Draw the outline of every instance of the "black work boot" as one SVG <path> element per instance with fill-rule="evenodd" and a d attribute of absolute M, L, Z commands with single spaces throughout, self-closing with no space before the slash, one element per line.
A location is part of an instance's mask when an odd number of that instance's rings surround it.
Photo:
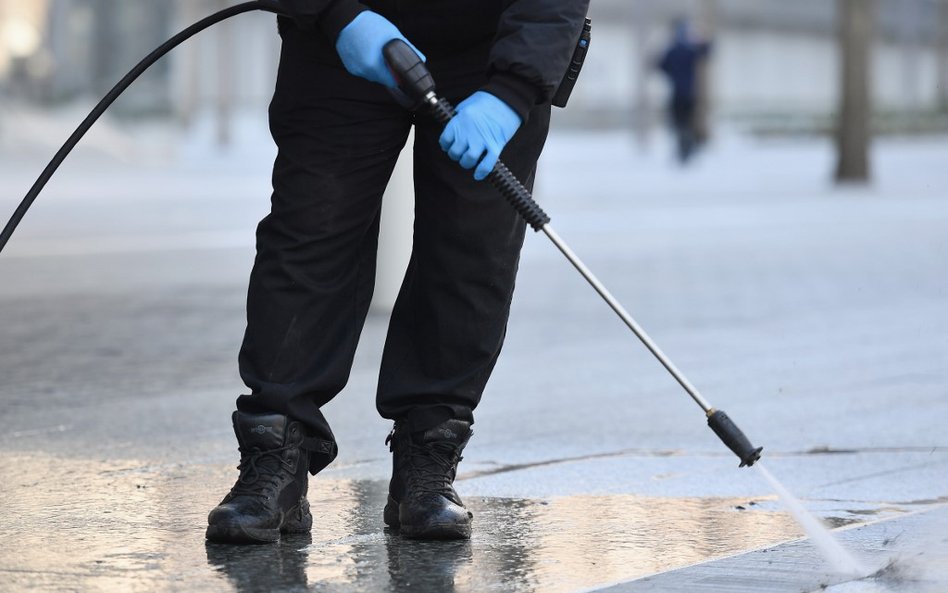
<path fill-rule="evenodd" d="M 302 423 L 278 414 L 256 415 L 236 411 L 232 417 L 241 455 L 239 478 L 230 492 L 208 516 L 207 539 L 215 542 L 234 543 L 267 543 L 279 541 L 281 533 L 306 533 L 311 529 L 312 519 L 307 498 L 309 452 L 301 448 L 305 436 Z"/>
<path fill-rule="evenodd" d="M 472 434 L 469 422 L 452 419 L 426 431 L 410 434 L 406 422 L 398 421 L 385 443 L 390 443 L 393 454 L 393 474 L 390 483 L 388 500 L 384 512 L 384 522 L 409 538 L 428 539 L 465 539 L 471 536 L 472 514 L 465 508 L 453 485 L 462 451 Z"/>

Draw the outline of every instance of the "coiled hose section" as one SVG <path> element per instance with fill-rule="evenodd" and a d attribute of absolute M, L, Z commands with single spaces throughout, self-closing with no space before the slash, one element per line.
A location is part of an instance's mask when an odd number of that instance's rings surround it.
<path fill-rule="evenodd" d="M 91 127 L 117 98 L 147 69 L 181 43 L 200 32 L 222 21 L 240 14 L 253 11 L 262 11 L 280 14 L 284 12 L 276 0 L 255 0 L 231 6 L 202 19 L 189 26 L 154 50 L 131 69 L 99 102 L 66 141 L 48 164 L 21 202 L 8 222 L 0 233 L 0 252 L 4 248 L 15 230 L 35 200 L 61 164 Z"/>

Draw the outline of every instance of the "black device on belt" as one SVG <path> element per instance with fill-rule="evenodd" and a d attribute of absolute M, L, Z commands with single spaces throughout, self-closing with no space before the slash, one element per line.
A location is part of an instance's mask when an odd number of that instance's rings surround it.
<path fill-rule="evenodd" d="M 568 68 L 552 100 L 552 105 L 562 108 L 565 108 L 583 66 L 591 38 L 591 20 L 586 18 L 582 31 L 573 54 Z"/>

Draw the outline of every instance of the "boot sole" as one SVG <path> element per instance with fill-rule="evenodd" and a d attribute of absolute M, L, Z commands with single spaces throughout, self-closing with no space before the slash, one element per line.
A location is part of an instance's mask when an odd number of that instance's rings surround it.
<path fill-rule="evenodd" d="M 262 529 L 248 528 L 239 526 L 217 525 L 210 525 L 206 531 L 206 539 L 212 542 L 219 543 L 242 544 L 265 544 L 278 542 L 280 538 L 280 529 Z"/>
<path fill-rule="evenodd" d="M 436 540 L 449 540 L 470 539 L 472 532 L 472 527 L 470 522 L 462 524 L 452 523 L 430 523 L 419 525 L 404 524 L 399 521 L 398 504 L 390 495 L 383 512 L 383 519 L 386 525 L 399 531 L 402 536 L 411 539 Z"/>
<path fill-rule="evenodd" d="M 429 540 L 457 540 L 470 539 L 472 531 L 471 525 L 443 524 L 435 524 L 421 526 L 403 525 L 399 525 L 399 533 L 403 536 L 410 539 Z"/>
<path fill-rule="evenodd" d="M 386 525 L 395 529 L 399 529 L 400 523 L 398 513 L 398 505 L 391 496 L 389 496 L 383 512 L 383 520 Z"/>
<path fill-rule="evenodd" d="M 284 516 L 284 521 L 279 531 L 284 534 L 295 534 L 310 533 L 313 522 L 309 501 L 304 498 L 300 506 Z"/>
<path fill-rule="evenodd" d="M 279 541 L 281 533 L 290 534 L 309 533 L 312 525 L 312 516 L 309 509 L 308 500 L 303 506 L 293 509 L 284 515 L 281 523 L 281 527 L 277 529 L 263 529 L 251 528 L 238 525 L 209 525 L 205 534 L 208 541 L 219 543 L 242 544 L 260 544 L 275 543 Z"/>

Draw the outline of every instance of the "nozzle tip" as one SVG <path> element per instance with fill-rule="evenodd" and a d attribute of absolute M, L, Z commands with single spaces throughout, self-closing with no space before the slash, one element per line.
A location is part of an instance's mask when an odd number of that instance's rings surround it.
<path fill-rule="evenodd" d="M 741 458 L 741 463 L 738 467 L 751 467 L 760 459 L 763 447 L 758 447 L 751 451 Z"/>

